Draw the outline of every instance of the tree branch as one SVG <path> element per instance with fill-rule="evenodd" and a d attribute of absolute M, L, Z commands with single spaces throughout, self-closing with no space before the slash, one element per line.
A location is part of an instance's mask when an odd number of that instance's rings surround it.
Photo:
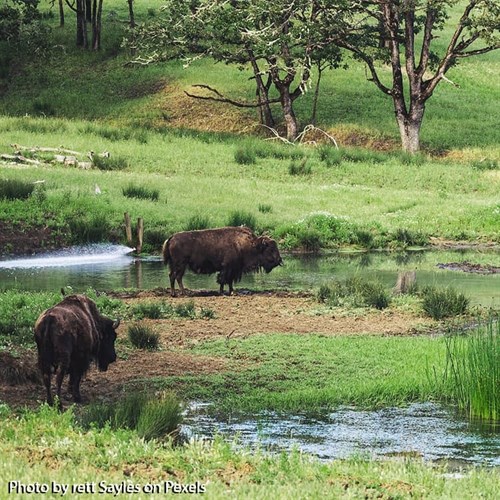
<path fill-rule="evenodd" d="M 256 103 L 247 103 L 234 100 L 226 97 L 217 90 L 207 85 L 203 84 L 196 84 L 191 87 L 201 88 L 205 89 L 215 94 L 218 97 L 209 96 L 205 96 L 195 95 L 185 91 L 184 92 L 187 96 L 192 98 L 204 100 L 208 100 L 218 102 L 228 103 L 237 107 L 250 108 L 256 108 L 268 104 L 277 103 L 281 101 L 277 98 L 278 99 L 270 99 Z"/>

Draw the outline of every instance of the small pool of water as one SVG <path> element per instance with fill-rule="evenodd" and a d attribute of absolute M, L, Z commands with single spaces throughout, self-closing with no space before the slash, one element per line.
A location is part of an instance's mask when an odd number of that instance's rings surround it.
<path fill-rule="evenodd" d="M 388 287 L 394 287 L 399 272 L 415 270 L 419 286 L 431 285 L 451 286 L 471 297 L 471 303 L 496 308 L 500 307 L 500 274 L 482 275 L 438 268 L 438 264 L 464 261 L 484 263 L 500 268 L 500 252 L 446 251 L 416 251 L 401 253 L 388 253 L 380 252 L 347 254 L 338 253 L 321 256 L 301 256 L 283 255 L 285 266 L 276 268 L 270 274 L 260 273 L 246 275 L 236 287 L 257 290 L 314 290 L 324 283 L 357 275 L 380 280 Z M 123 246 L 94 245 L 87 247 L 74 248 L 65 252 L 29 258 L 0 261 L 0 290 L 12 289 L 27 290 L 56 290 L 69 285 L 77 292 L 83 292 L 89 288 L 102 291 L 127 288 L 149 289 L 169 286 L 168 271 L 159 257 L 137 258 L 130 254 L 132 249 Z M 188 271 L 184 280 L 186 286 L 191 289 L 219 290 L 214 276 L 196 275 Z"/>
<path fill-rule="evenodd" d="M 442 406 L 429 403 L 413 404 L 406 408 L 387 408 L 375 411 L 361 411 L 350 408 L 342 408 L 318 417 L 299 415 L 285 415 L 267 411 L 251 418 L 216 418 L 210 411 L 210 405 L 195 403 L 187 409 L 182 430 L 187 437 L 212 438 L 217 434 L 230 441 L 236 440 L 237 446 L 266 449 L 272 451 L 287 451 L 297 449 L 325 460 L 358 456 L 367 456 L 371 458 L 380 458 L 390 456 L 416 456 L 428 461 L 446 460 L 471 465 L 500 466 L 500 429 L 467 422 Z"/>

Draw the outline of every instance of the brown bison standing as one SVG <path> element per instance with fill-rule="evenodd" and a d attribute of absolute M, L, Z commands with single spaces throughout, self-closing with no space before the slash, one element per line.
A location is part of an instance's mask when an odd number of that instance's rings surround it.
<path fill-rule="evenodd" d="M 42 313 L 34 326 L 36 344 L 38 349 L 38 362 L 43 378 L 47 394 L 47 402 L 53 406 L 53 399 L 51 391 L 51 376 L 53 372 L 57 374 L 56 379 L 57 394 L 61 408 L 61 386 L 65 375 L 69 373 L 69 388 L 75 402 L 81 402 L 80 387 L 81 378 L 89 368 L 91 361 L 96 361 L 100 371 L 106 371 L 110 363 L 116 361 L 116 355 L 114 345 L 116 338 L 116 330 L 120 321 L 114 321 L 101 315 L 94 301 L 83 295 L 71 295 L 66 297 L 59 303 Z"/>
<path fill-rule="evenodd" d="M 224 228 L 179 232 L 170 237 L 163 245 L 163 262 L 170 265 L 170 279 L 171 295 L 175 297 L 175 280 L 177 280 L 181 293 L 185 294 L 182 279 L 187 267 L 197 274 L 211 274 L 218 271 L 217 281 L 220 285 L 220 293 L 223 293 L 224 285 L 228 283 L 230 295 L 233 291 L 233 283 L 239 281 L 244 273 L 257 271 L 262 268 L 268 273 L 275 267 L 282 264 L 282 260 L 276 242 L 267 236 L 256 237 L 251 230 L 245 227 L 224 227 Z"/>

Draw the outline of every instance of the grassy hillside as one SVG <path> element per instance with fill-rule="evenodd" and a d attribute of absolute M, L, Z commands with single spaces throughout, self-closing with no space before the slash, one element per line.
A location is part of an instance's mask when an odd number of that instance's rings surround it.
<path fill-rule="evenodd" d="M 206 83 L 235 98 L 252 99 L 255 92 L 247 71 L 202 59 L 184 70 L 181 60 L 146 66 L 129 66 L 130 56 L 120 46 L 128 15 L 126 2 L 108 1 L 104 5 L 102 50 L 96 54 L 74 48 L 74 15 L 67 11 L 65 28 L 58 28 L 57 13 L 47 0 L 40 3 L 52 30 L 48 57 L 38 60 L 11 60 L 0 86 L 0 153 L 13 153 L 12 143 L 24 146 L 63 147 L 82 153 L 79 159 L 86 159 L 87 152 L 109 152 L 117 170 L 83 170 L 54 163 L 53 157 L 32 152 L 41 165 L 1 164 L 1 181 L 40 182 L 31 198 L 11 200 L 0 193 L 0 224 L 4 254 L 16 250 L 15 243 L 21 232 L 43 231 L 43 245 L 50 246 L 100 240 L 123 240 L 122 220 L 124 210 L 146 221 L 146 250 L 157 251 L 164 238 L 176 230 L 243 222 L 274 234 L 285 248 L 314 248 L 350 245 L 366 248 L 428 244 L 432 237 L 459 240 L 498 241 L 500 221 L 498 192 L 499 130 L 499 87 L 493 77 L 500 67 L 498 53 L 466 61 L 448 75 L 459 87 L 443 82 L 429 103 L 422 136 L 426 151 L 440 154 L 410 158 L 400 154 L 391 101 L 366 80 L 364 66 L 357 64 L 324 74 L 318 112 L 318 125 L 336 138 L 342 149 L 341 153 L 315 143 L 325 140 L 321 132 L 306 138 L 314 144 L 291 146 L 265 141 L 254 111 L 188 98 L 183 92 L 195 83 Z M 161 1 L 136 4 L 137 21 L 146 21 L 159 11 Z M 311 112 L 312 91 L 297 101 L 297 111 L 302 124 L 307 124 Z M 154 199 L 126 197 L 126 189 L 154 190 Z M 370 150 L 349 149 L 354 144 Z"/>
<path fill-rule="evenodd" d="M 197 83 L 208 84 L 235 98 L 253 100 L 255 91 L 250 71 L 202 60 L 185 69 L 180 61 L 147 66 L 124 66 L 132 58 L 120 46 L 125 30 L 128 15 L 126 2 L 109 0 L 104 3 L 103 28 L 103 48 L 98 54 L 86 53 L 74 47 L 75 15 L 67 9 L 65 28 L 58 28 L 57 9 L 50 9 L 51 2 L 44 0 L 41 5 L 52 28 L 51 49 L 46 59 L 28 63 L 12 61 L 10 80 L 4 83 L 0 112 L 12 115 L 53 116 L 84 119 L 113 121 L 117 123 L 183 127 L 207 130 L 252 131 L 257 127 L 256 112 L 219 104 L 195 101 L 186 97 L 182 91 Z M 499 108 L 491 105 L 500 99 L 500 89 L 495 78 L 500 68 L 500 56 L 495 52 L 467 60 L 450 71 L 448 77 L 456 86 L 446 82 L 441 83 L 428 104 L 422 134 L 423 144 L 433 150 L 465 150 L 481 148 L 489 154 L 498 153 L 498 136 Z M 398 146 L 398 136 L 391 100 L 366 79 L 364 65 L 347 60 L 350 68 L 324 72 L 318 111 L 318 125 L 334 133 L 341 143 L 356 143 Z M 156 0 L 147 4 L 136 3 L 135 8 L 138 22 L 151 20 L 158 12 L 163 2 Z M 311 88 L 296 104 L 299 118 L 305 126 L 310 118 L 313 93 Z M 444 47 L 451 28 L 451 22 L 437 42 Z M 391 73 L 387 67 L 387 80 Z"/>

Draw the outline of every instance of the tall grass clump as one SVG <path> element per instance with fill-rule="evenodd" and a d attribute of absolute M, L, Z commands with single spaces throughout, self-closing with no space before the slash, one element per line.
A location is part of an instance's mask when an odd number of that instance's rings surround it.
<path fill-rule="evenodd" d="M 318 301 L 326 304 L 330 306 L 362 307 L 372 307 L 381 310 L 389 306 L 391 299 L 389 293 L 380 281 L 367 280 L 359 276 L 355 276 L 342 281 L 335 281 L 329 284 L 322 284 L 316 295 Z"/>
<path fill-rule="evenodd" d="M 167 436 L 177 437 L 182 418 L 182 407 L 176 395 L 170 392 L 166 392 L 160 395 L 150 394 L 145 391 L 132 391 L 124 397 L 112 403 L 99 402 L 88 405 L 78 417 L 79 424 L 86 429 L 93 427 L 102 428 L 108 425 L 113 429 L 125 428 L 136 431 L 139 436 L 147 440 L 163 438 Z"/>
<path fill-rule="evenodd" d="M 104 214 L 98 213 L 84 217 L 77 215 L 68 220 L 69 230 L 70 228 L 72 242 L 76 244 L 85 243 L 96 243 L 108 240 L 111 229 L 111 226 L 107 216 Z"/>
<path fill-rule="evenodd" d="M 318 155 L 320 160 L 324 162 L 327 167 L 339 166 L 342 162 L 342 151 L 337 148 L 330 146 L 324 146 L 324 145 L 318 148 Z"/>
<path fill-rule="evenodd" d="M 154 319 L 162 319 L 167 318 L 172 316 L 174 312 L 174 308 L 169 304 L 163 301 L 159 302 L 141 302 L 132 307 L 132 313 L 133 317 L 140 320 L 145 318 Z"/>
<path fill-rule="evenodd" d="M 234 156 L 236 163 L 243 165 L 248 165 L 256 163 L 256 158 L 257 158 L 255 150 L 252 145 L 248 144 L 238 147 L 235 151 Z"/>
<path fill-rule="evenodd" d="M 14 200 L 18 199 L 23 200 L 29 198 L 32 194 L 35 187 L 33 183 L 14 179 L 2 179 L 0 182 L 0 199 Z"/>
<path fill-rule="evenodd" d="M 211 222 L 209 217 L 204 215 L 199 214 L 195 214 L 189 218 L 187 222 L 184 227 L 184 230 L 189 231 L 206 229 L 211 227 Z"/>
<path fill-rule="evenodd" d="M 480 160 L 475 160 L 471 162 L 470 166 L 474 169 L 479 170 L 496 170 L 499 168 L 499 164 L 497 160 L 495 159 L 488 158 L 484 158 Z"/>
<path fill-rule="evenodd" d="M 133 324 L 128 327 L 128 338 L 134 347 L 141 349 L 152 350 L 157 350 L 159 347 L 159 333 L 154 331 L 152 328 L 147 325 L 141 324 Z"/>
<path fill-rule="evenodd" d="M 276 235 L 284 240 L 283 246 L 287 248 L 299 248 L 310 251 L 316 251 L 323 247 L 335 246 L 341 244 L 358 243 L 357 227 L 345 219 L 326 212 L 315 212 L 308 215 L 296 223 L 278 228 L 276 231 Z"/>
<path fill-rule="evenodd" d="M 464 294 L 457 291 L 453 287 L 440 288 L 433 286 L 427 286 L 422 289 L 422 306 L 425 313 L 433 319 L 438 320 L 448 317 L 458 316 L 467 312 L 469 304 L 469 300 Z"/>
<path fill-rule="evenodd" d="M 128 186 L 122 189 L 122 192 L 125 197 L 132 198 L 142 199 L 154 201 L 158 201 L 159 197 L 159 189 L 150 189 L 143 186 L 133 185 L 135 184 L 129 184 Z"/>
<path fill-rule="evenodd" d="M 307 157 L 299 161 L 293 159 L 289 166 L 288 171 L 290 175 L 309 175 L 313 172 L 311 166 L 307 164 Z"/>
<path fill-rule="evenodd" d="M 227 220 L 227 226 L 245 226 L 252 230 L 255 230 L 257 226 L 257 220 L 255 216 L 251 213 L 241 210 L 235 210 L 230 213 Z"/>
<path fill-rule="evenodd" d="M 126 158 L 118 156 L 111 156 L 107 157 L 95 156 L 91 159 L 93 164 L 97 169 L 105 171 L 110 171 L 123 170 L 129 167 L 128 161 Z"/>
<path fill-rule="evenodd" d="M 455 334 L 446 338 L 447 360 L 445 378 L 450 384 L 453 399 L 458 405 L 461 410 L 467 412 L 470 417 L 500 421 L 500 317 L 489 318 L 487 322 L 480 325 L 472 331 L 465 334 Z"/>
<path fill-rule="evenodd" d="M 166 392 L 158 399 L 151 399 L 142 407 L 137 424 L 137 433 L 146 440 L 159 439 L 168 436 L 176 437 L 182 420 L 182 409 L 178 399 L 172 392 Z"/>

